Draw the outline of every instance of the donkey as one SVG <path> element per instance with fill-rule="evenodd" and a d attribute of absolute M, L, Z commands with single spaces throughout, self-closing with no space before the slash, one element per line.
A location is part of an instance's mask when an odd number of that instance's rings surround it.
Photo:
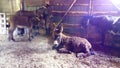
<path fill-rule="evenodd" d="M 13 15 L 11 16 L 9 20 L 10 24 L 9 33 L 9 40 L 11 40 L 15 41 L 14 35 L 17 35 L 17 32 L 14 31 L 17 31 L 16 28 L 20 31 L 18 32 L 22 31 L 20 32 L 25 32 L 23 33 L 18 33 L 20 34 L 24 34 L 26 32 L 28 35 L 28 40 L 31 40 L 32 38 L 32 29 L 34 25 L 37 25 L 31 20 L 34 18 L 36 18 L 36 16 L 34 12 L 35 11 L 20 11 L 22 10 L 18 11 Z"/>
<path fill-rule="evenodd" d="M 69 36 L 65 35 L 61 32 L 63 32 L 63 27 L 64 26 L 61 25 L 57 26 L 54 30 L 55 37 L 54 40 L 54 44 L 53 49 L 56 49 L 58 53 L 72 53 L 72 52 L 76 54 L 76 57 L 86 57 L 92 55 L 94 55 L 94 52 L 93 52 L 91 43 L 86 39 L 84 38 L 73 36 Z M 84 55 L 81 55 L 81 51 L 83 54 Z"/>
<path fill-rule="evenodd" d="M 85 29 L 87 32 L 89 29 L 87 31 L 87 28 L 91 26 L 95 26 L 96 29 L 94 30 L 98 30 L 97 31 L 101 36 L 101 45 L 104 45 L 105 44 L 105 40 L 106 38 L 105 37 L 107 33 L 114 34 L 120 34 L 120 26 L 119 28 L 120 24 L 120 17 L 118 16 L 104 15 L 95 15 L 91 16 L 84 16 L 81 21 L 80 24 L 82 25 L 83 29 Z"/>

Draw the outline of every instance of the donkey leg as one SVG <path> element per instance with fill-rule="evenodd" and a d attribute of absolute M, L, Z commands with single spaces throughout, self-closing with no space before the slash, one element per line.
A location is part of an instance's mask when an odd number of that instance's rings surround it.
<path fill-rule="evenodd" d="M 85 58 L 90 56 L 91 55 L 90 51 L 85 51 L 81 53 L 76 53 L 76 57 L 79 58 Z"/>
<path fill-rule="evenodd" d="M 58 53 L 64 53 L 71 54 L 71 51 L 70 51 L 65 48 L 60 48 L 58 51 L 57 49 Z"/>
<path fill-rule="evenodd" d="M 32 39 L 31 40 L 31 35 L 29 31 L 29 35 L 28 40 L 31 41 Z"/>
<path fill-rule="evenodd" d="M 33 37 L 32 30 L 33 29 L 29 29 L 28 32 L 29 36 L 28 40 L 31 41 Z"/>
<path fill-rule="evenodd" d="M 11 40 L 15 41 L 15 39 L 13 37 L 13 31 L 15 30 L 9 30 L 9 39 L 8 37 L 9 41 Z"/>
<path fill-rule="evenodd" d="M 92 48 L 84 47 L 82 51 L 81 52 L 83 53 L 76 53 L 76 57 L 81 58 L 85 58 L 91 55 L 94 55 L 94 51 L 93 53 Z"/>
<path fill-rule="evenodd" d="M 95 55 L 93 48 L 90 48 L 90 53 L 91 55 Z"/>
<path fill-rule="evenodd" d="M 9 30 L 9 34 L 8 38 L 9 42 L 12 38 L 12 37 L 11 34 L 12 36 L 11 32 L 12 34 L 11 30 Z"/>

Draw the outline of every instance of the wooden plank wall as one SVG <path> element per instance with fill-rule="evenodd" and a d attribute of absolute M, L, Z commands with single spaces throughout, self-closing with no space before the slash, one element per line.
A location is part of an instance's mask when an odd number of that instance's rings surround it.
<path fill-rule="evenodd" d="M 110 0 L 92 0 L 92 14 L 95 15 L 120 15 L 119 11 L 118 10 L 112 3 Z"/>
<path fill-rule="evenodd" d="M 77 18 L 81 17 L 81 16 L 89 14 L 88 13 L 88 4 L 89 0 L 84 0 L 80 1 L 82 0 L 77 0 L 77 1 L 68 13 L 63 20 L 63 22 L 72 23 L 76 23 L 77 22 L 78 24 L 79 20 Z M 66 12 L 70 5 L 73 1 L 74 0 L 66 0 L 68 1 L 64 0 L 50 0 L 50 4 L 52 5 L 52 14 L 56 17 L 54 18 L 58 17 L 58 20 L 61 19 L 62 15 L 63 17 L 65 13 Z"/>
<path fill-rule="evenodd" d="M 47 0 L 23 0 L 24 2 L 24 10 L 31 11 L 33 11 L 39 8 L 40 8 L 40 7 L 45 5 L 45 1 Z"/>
<path fill-rule="evenodd" d="M 24 0 L 25 5 L 28 6 L 40 6 L 45 4 L 45 1 L 43 0 Z"/>
<path fill-rule="evenodd" d="M 24 2 L 24 9 L 29 11 L 33 11 L 40 8 L 41 7 L 47 5 L 45 4 L 49 4 L 50 0 L 20 0 Z M 22 3 L 22 2 L 21 1 L 21 3 Z"/>
<path fill-rule="evenodd" d="M 120 16 L 119 12 L 111 2 L 110 0 L 77 0 L 77 1 L 69 12 L 66 16 L 63 22 L 70 22 L 75 23 L 75 21 L 78 22 L 79 22 L 79 20 L 77 21 L 76 19 L 82 16 L 89 15 L 87 14 L 96 15 L 118 15 L 119 14 Z M 50 0 L 50 4 L 52 7 L 52 11 L 53 15 L 58 17 L 58 19 L 63 16 L 69 7 L 70 5 L 73 1 L 74 0 L 66 0 L 68 1 L 64 0 Z M 70 20 L 70 21 L 67 20 L 71 19 Z M 91 1 L 91 5 L 90 3 Z M 74 22 L 73 20 L 74 19 Z"/>
<path fill-rule="evenodd" d="M 80 25 L 81 20 L 84 16 L 93 15 L 120 15 L 119 11 L 115 7 L 111 2 L 110 0 L 77 0 L 77 1 L 68 13 L 63 19 L 62 23 L 64 23 L 65 28 L 65 32 L 70 33 L 74 35 L 76 34 L 78 36 L 84 33 L 83 29 L 82 31 L 81 29 L 79 25 Z M 50 3 L 52 11 L 53 17 L 54 15 L 53 22 L 57 22 L 55 23 L 59 22 L 64 15 L 67 10 L 72 2 L 74 1 L 72 0 L 50 0 Z"/>

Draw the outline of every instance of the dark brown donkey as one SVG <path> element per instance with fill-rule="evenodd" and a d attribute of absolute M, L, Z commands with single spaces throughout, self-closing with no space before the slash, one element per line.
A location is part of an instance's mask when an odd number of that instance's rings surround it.
<path fill-rule="evenodd" d="M 55 35 L 54 44 L 53 48 L 54 48 L 60 53 L 69 53 L 74 52 L 76 55 L 76 57 L 86 57 L 90 55 L 94 54 L 92 50 L 92 46 L 88 40 L 84 38 L 73 36 L 74 37 L 64 35 L 62 32 L 63 32 L 63 27 L 60 25 L 56 27 L 55 30 Z"/>

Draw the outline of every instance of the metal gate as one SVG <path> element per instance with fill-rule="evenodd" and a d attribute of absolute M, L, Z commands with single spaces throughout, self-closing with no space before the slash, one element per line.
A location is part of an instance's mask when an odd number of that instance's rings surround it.
<path fill-rule="evenodd" d="M 1 35 L 6 34 L 8 34 L 8 30 L 6 26 L 6 24 L 8 24 L 7 18 L 8 19 L 5 14 L 6 13 L 0 13 L 0 33 Z"/>

